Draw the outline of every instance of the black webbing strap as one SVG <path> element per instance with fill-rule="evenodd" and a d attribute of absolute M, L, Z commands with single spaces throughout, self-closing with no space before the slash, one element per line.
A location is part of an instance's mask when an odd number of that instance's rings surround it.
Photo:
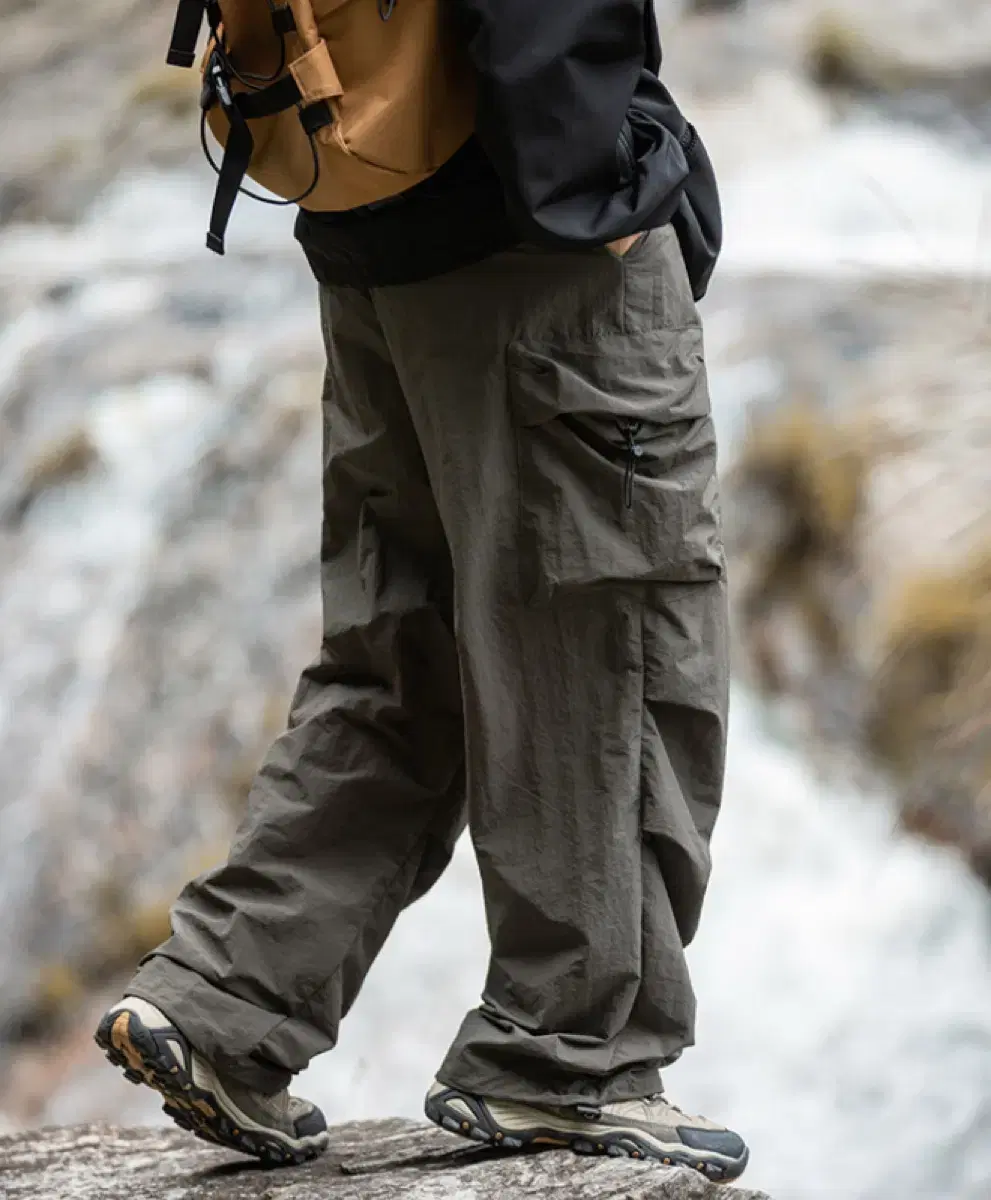
<path fill-rule="evenodd" d="M 281 36 L 285 36 L 296 31 L 296 22 L 291 8 L 288 4 L 281 7 L 277 7 L 272 10 L 272 22 L 275 32 Z"/>
<path fill-rule="evenodd" d="M 242 115 L 247 121 L 275 115 L 292 107 L 300 102 L 301 94 L 293 76 L 290 74 L 256 92 L 240 92 L 233 100 Z"/>
<path fill-rule="evenodd" d="M 196 46 L 204 19 L 207 18 L 212 32 L 217 37 L 222 18 L 219 0 L 178 0 L 177 12 L 167 57 L 167 64 L 188 68 L 194 65 Z"/>
<path fill-rule="evenodd" d="M 207 0 L 179 0 L 172 36 L 167 56 L 168 64 L 188 68 L 194 64 L 196 45 L 206 12 Z"/>
<path fill-rule="evenodd" d="M 221 105 L 230 123 L 230 129 L 219 174 L 206 242 L 208 248 L 222 256 L 225 250 L 224 239 L 233 208 L 250 163 L 254 148 L 254 140 L 247 123 L 230 90 L 220 57 L 214 53 L 207 69 L 213 95 Z"/>
<path fill-rule="evenodd" d="M 220 5 L 219 0 L 206 0 L 205 7 L 208 22 L 212 33 L 219 43 L 221 39 L 221 26 L 223 22 L 223 16 Z"/>
<path fill-rule="evenodd" d="M 231 214 L 249 167 L 254 148 L 254 140 L 247 121 L 272 116 L 299 105 L 302 97 L 294 78 L 288 75 L 259 91 L 233 94 L 222 56 L 216 51 L 211 58 L 206 75 L 206 107 L 214 101 L 219 102 L 231 125 L 219 173 L 207 240 L 207 247 L 220 255 L 224 254 L 224 239 Z M 300 109 L 300 120 L 308 137 L 332 121 L 333 115 L 327 101 L 318 101 Z"/>
<path fill-rule="evenodd" d="M 175 22 L 167 56 L 167 64 L 188 68 L 194 65 L 196 46 L 204 18 L 208 16 L 211 29 L 216 36 L 223 17 L 217 0 L 178 0 Z M 292 8 L 287 5 L 273 6 L 271 10 L 271 19 L 274 32 L 283 38 L 297 29 Z"/>
<path fill-rule="evenodd" d="M 302 96 L 293 76 L 288 75 L 257 92 L 240 92 L 234 98 L 234 102 L 245 120 L 254 120 L 275 115 L 301 104 Z M 311 103 L 299 109 L 300 120 L 305 132 L 310 136 L 333 121 L 333 114 L 326 100 Z"/>
<path fill-rule="evenodd" d="M 311 138 L 319 130 L 333 123 L 334 117 L 333 112 L 327 100 L 321 100 L 299 109 L 299 118 L 305 133 Z"/>

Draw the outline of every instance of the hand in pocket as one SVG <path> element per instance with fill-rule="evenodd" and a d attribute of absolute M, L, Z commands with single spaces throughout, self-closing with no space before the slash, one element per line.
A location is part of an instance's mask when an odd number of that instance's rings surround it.
<path fill-rule="evenodd" d="M 647 237 L 646 233 L 641 232 L 622 238 L 616 240 L 607 244 L 606 248 L 614 257 L 623 258 L 632 248 L 638 244 L 641 239 Z"/>

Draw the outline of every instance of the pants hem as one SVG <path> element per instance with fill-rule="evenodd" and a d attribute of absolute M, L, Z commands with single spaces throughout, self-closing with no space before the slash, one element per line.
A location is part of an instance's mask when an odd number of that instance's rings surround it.
<path fill-rule="evenodd" d="M 258 1054 L 266 1039 L 274 1030 L 286 1024 L 285 1014 L 271 1012 L 222 989 L 189 968 L 161 954 L 154 954 L 145 960 L 126 989 L 126 994 L 142 998 L 158 1007 L 170 1019 L 198 1053 L 212 1065 L 246 1087 L 271 1095 L 287 1087 L 295 1071 Z"/>

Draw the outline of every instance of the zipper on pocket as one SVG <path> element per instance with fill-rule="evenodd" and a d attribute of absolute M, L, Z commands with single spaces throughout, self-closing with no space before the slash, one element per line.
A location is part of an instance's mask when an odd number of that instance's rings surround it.
<path fill-rule="evenodd" d="M 636 468 L 644 453 L 644 447 L 638 443 L 637 438 L 643 427 L 643 421 L 628 419 L 617 422 L 620 430 L 624 437 L 626 454 L 626 464 L 624 480 L 624 500 L 627 509 L 632 509 L 634 497 L 634 488 L 636 476 Z"/>

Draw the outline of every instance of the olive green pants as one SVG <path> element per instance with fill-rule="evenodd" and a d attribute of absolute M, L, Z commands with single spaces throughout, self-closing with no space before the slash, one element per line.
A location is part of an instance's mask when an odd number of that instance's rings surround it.
<path fill-rule="evenodd" d="M 320 655 L 302 676 L 288 725 L 260 769 L 227 864 L 190 883 L 173 908 L 173 937 L 145 960 L 129 990 L 160 1005 L 205 1056 L 252 1087 L 272 1092 L 338 1039 L 338 1029 L 398 914 L 437 881 L 467 820 L 484 886 L 492 958 L 481 1006 L 468 1015 L 438 1075 L 444 1082 L 491 1096 L 561 1104 L 642 1096 L 659 1090 L 659 1070 L 693 1040 L 694 1001 L 683 949 L 695 933 L 709 873 L 708 845 L 721 798 L 728 696 L 724 565 L 719 533 L 715 446 L 698 317 L 672 230 L 653 232 L 621 262 L 606 250 L 556 253 L 525 247 L 421 284 L 375 290 L 323 289 L 327 353 L 322 571 L 325 629 Z"/>

